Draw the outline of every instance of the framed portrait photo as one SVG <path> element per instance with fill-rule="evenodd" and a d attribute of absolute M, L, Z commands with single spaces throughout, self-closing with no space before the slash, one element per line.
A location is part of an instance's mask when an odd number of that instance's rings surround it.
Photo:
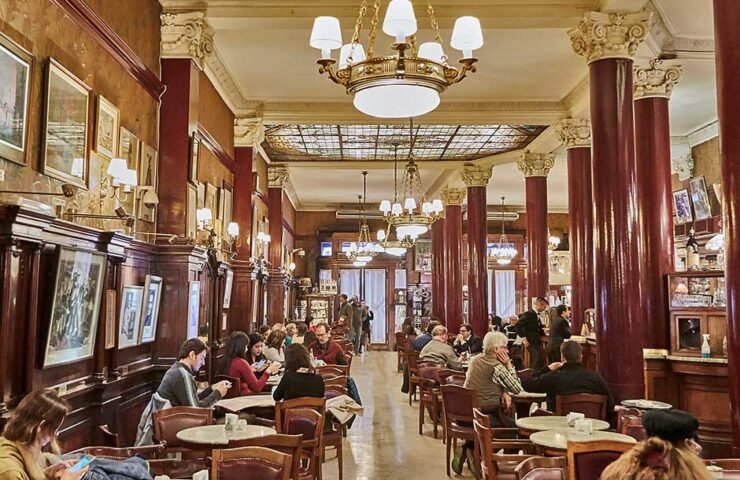
<path fill-rule="evenodd" d="M 144 297 L 141 310 L 141 327 L 139 343 L 148 343 L 155 340 L 158 318 L 160 307 L 163 282 L 162 278 L 157 276 L 147 275 L 144 288 Z"/>
<path fill-rule="evenodd" d="M 205 187 L 204 208 L 210 209 L 213 215 L 213 219 L 216 220 L 218 212 L 218 205 L 217 201 L 218 197 L 218 191 L 217 187 L 209 183 L 205 183 Z"/>
<path fill-rule="evenodd" d="M 186 235 L 188 239 L 194 239 L 197 234 L 197 217 L 196 213 L 198 206 L 198 190 L 196 186 L 188 182 L 187 187 L 187 230 Z"/>
<path fill-rule="evenodd" d="M 194 338 L 198 336 L 200 300 L 200 281 L 189 281 L 189 288 L 188 311 L 188 319 L 187 338 Z"/>
<path fill-rule="evenodd" d="M 95 144 L 95 149 L 97 153 L 105 156 L 110 159 L 114 158 L 118 150 L 118 145 L 120 122 L 120 110 L 104 97 L 99 94 L 97 105 Z"/>
<path fill-rule="evenodd" d="M 27 165 L 28 117 L 31 77 L 31 72 L 33 64 L 33 56 L 27 51 L 2 34 L 0 32 L 0 83 L 3 87 L 0 91 L 0 157 L 21 165 Z"/>
<path fill-rule="evenodd" d="M 121 295 L 121 302 L 119 316 L 119 327 L 118 350 L 138 345 L 139 339 L 140 325 L 142 304 L 144 296 L 144 287 L 129 285 L 125 285 Z"/>
<path fill-rule="evenodd" d="M 711 217 L 712 215 L 711 205 L 704 177 L 696 177 L 690 180 L 689 184 L 691 192 L 691 198 L 693 205 L 695 217 L 695 220 L 703 220 Z"/>
<path fill-rule="evenodd" d="M 234 274 L 233 270 L 227 270 L 226 274 L 224 292 L 223 308 L 227 310 L 230 306 L 231 296 L 233 286 L 233 282 Z"/>
<path fill-rule="evenodd" d="M 44 174 L 75 185 L 85 189 L 88 177 L 88 133 L 90 88 L 51 57 L 48 64 L 46 89 L 41 167 Z"/>
<path fill-rule="evenodd" d="M 424 272 L 431 272 L 432 255 L 431 244 L 431 240 L 417 240 L 415 247 L 415 252 L 414 256 L 415 264 L 415 271 Z"/>
<path fill-rule="evenodd" d="M 673 204 L 676 216 L 676 224 L 685 224 L 693 221 L 693 219 L 688 191 L 684 189 L 673 192 Z"/>
<path fill-rule="evenodd" d="M 141 143 L 141 149 L 138 170 L 138 183 L 141 188 L 151 188 L 155 194 L 157 191 L 157 180 L 158 164 L 157 151 L 147 144 Z M 139 208 L 139 218 L 145 221 L 154 223 L 156 219 L 156 206 L 149 206 L 141 200 Z"/>
<path fill-rule="evenodd" d="M 106 262 L 106 256 L 102 254 L 60 247 L 54 286 L 50 322 L 43 365 L 44 369 L 51 366 L 70 363 L 92 357 L 94 348 L 101 303 Z"/>

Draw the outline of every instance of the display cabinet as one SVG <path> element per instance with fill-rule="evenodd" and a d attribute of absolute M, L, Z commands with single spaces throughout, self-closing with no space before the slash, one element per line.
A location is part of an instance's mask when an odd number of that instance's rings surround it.
<path fill-rule="evenodd" d="M 331 323 L 334 318 L 334 311 L 335 295 L 309 294 L 302 298 L 299 302 L 302 318 L 310 316 L 314 318 L 312 324 L 323 322 Z"/>
<path fill-rule="evenodd" d="M 671 353 L 686 356 L 700 356 L 704 335 L 709 334 L 710 357 L 727 357 L 723 347 L 727 330 L 726 313 L 726 300 L 724 271 L 705 271 L 703 272 L 681 272 L 667 275 L 668 297 L 671 327 Z"/>

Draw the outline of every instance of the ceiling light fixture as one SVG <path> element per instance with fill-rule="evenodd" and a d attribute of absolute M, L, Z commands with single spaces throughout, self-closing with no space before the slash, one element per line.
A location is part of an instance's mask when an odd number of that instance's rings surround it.
<path fill-rule="evenodd" d="M 367 177 L 368 171 L 363 171 L 363 195 L 358 195 L 358 202 L 360 213 L 358 238 L 357 242 L 352 242 L 346 254 L 351 261 L 365 263 L 369 262 L 377 255 L 383 252 L 383 248 L 379 245 L 371 241 L 369 229 L 365 215 L 365 204 L 367 193 Z"/>
<path fill-rule="evenodd" d="M 499 265 L 509 265 L 516 256 L 518 252 L 514 247 L 513 243 L 508 242 L 508 239 L 505 233 L 505 222 L 504 215 L 505 197 L 501 196 L 501 219 L 502 233 L 499 242 L 493 244 L 490 255 Z"/>
<path fill-rule="evenodd" d="M 309 45 L 322 51 L 322 58 L 317 61 L 320 74 L 327 73 L 331 80 L 345 87 L 348 94 L 354 96 L 354 105 L 359 111 L 372 116 L 383 118 L 402 118 L 422 115 L 435 109 L 440 104 L 440 94 L 450 86 L 460 82 L 470 73 L 475 72 L 477 59 L 473 55 L 473 51 L 483 47 L 483 37 L 480 22 L 476 17 L 464 16 L 456 20 L 450 43 L 452 48 L 462 51 L 463 58 L 459 60 L 461 69 L 450 66 L 444 51 L 435 12 L 430 0 L 427 7 L 435 40 L 421 44 L 417 49 L 416 42 L 417 23 L 411 0 L 390 0 L 381 30 L 395 39 L 391 47 L 396 53 L 388 56 L 375 54 L 375 45 L 381 1 L 375 0 L 368 37 L 368 48 L 367 53 L 359 40 L 368 7 L 367 0 L 362 0 L 352 38 L 349 44 L 342 45 L 341 27 L 338 18 L 321 15 L 315 19 Z M 338 69 L 334 70 L 335 61 L 331 56 L 331 51 L 340 49 Z"/>

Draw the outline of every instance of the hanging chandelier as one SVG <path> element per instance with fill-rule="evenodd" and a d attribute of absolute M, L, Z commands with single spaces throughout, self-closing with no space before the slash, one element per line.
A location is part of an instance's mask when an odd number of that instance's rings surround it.
<path fill-rule="evenodd" d="M 316 62 L 320 65 L 319 74 L 327 73 L 331 80 L 345 87 L 348 94 L 354 96 L 354 105 L 359 111 L 372 116 L 384 118 L 402 118 L 422 115 L 435 109 L 440 103 L 440 94 L 450 86 L 460 82 L 471 72 L 475 72 L 477 59 L 472 52 L 484 46 L 480 22 L 476 17 L 464 16 L 456 20 L 450 42 L 452 48 L 462 51 L 463 58 L 459 60 L 461 69 L 450 66 L 444 51 L 435 12 L 430 0 L 427 7 L 435 41 L 423 43 L 417 48 L 416 40 L 417 22 L 411 0 L 390 0 L 382 26 L 382 31 L 395 39 L 390 48 L 396 52 L 392 55 L 376 54 L 375 45 L 381 0 L 375 0 L 368 35 L 367 52 L 360 41 L 363 25 L 368 8 L 367 0 L 362 0 L 350 43 L 343 46 L 339 19 L 322 15 L 315 19 L 309 45 L 322 51 L 322 58 Z M 340 49 L 338 67 L 334 69 L 336 62 L 331 56 L 331 51 Z"/>
<path fill-rule="evenodd" d="M 427 232 L 431 224 L 437 220 L 443 210 L 443 205 L 441 199 L 435 199 L 431 202 L 427 201 L 423 192 L 419 169 L 413 158 L 414 139 L 413 130 L 413 120 L 410 121 L 410 129 L 409 159 L 406 165 L 402 179 L 403 188 L 402 192 L 404 200 L 403 206 L 399 201 L 398 190 L 394 189 L 394 201 L 384 200 L 380 203 L 380 208 L 388 224 L 389 231 L 393 227 L 399 240 L 406 239 L 413 243 L 420 236 Z M 395 160 L 397 173 L 397 145 Z"/>
<path fill-rule="evenodd" d="M 382 229 L 377 232 L 377 239 L 380 243 L 385 253 L 391 255 L 399 257 L 405 255 L 405 254 L 409 248 L 413 247 L 414 243 L 407 237 L 398 240 L 391 240 L 384 230 Z"/>
<path fill-rule="evenodd" d="M 363 267 L 377 255 L 383 252 L 383 248 L 378 244 L 371 241 L 369 228 L 365 214 L 365 204 L 367 193 L 367 171 L 363 171 L 363 195 L 358 195 L 358 202 L 360 214 L 358 239 L 357 242 L 352 242 L 346 253 L 347 257 L 352 261 L 354 266 Z"/>
<path fill-rule="evenodd" d="M 499 265 L 509 265 L 518 253 L 513 244 L 509 242 L 505 232 L 504 208 L 505 197 L 501 196 L 501 221 L 502 231 L 501 236 L 498 242 L 494 244 L 491 250 L 490 255 Z"/>

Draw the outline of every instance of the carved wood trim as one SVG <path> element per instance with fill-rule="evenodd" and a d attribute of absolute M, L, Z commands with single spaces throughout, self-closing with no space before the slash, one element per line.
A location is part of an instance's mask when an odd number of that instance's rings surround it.
<path fill-rule="evenodd" d="M 100 44 L 155 100 L 160 101 L 166 87 L 157 74 L 147 67 L 139 57 L 111 27 L 83 0 L 50 0 L 60 8 L 81 28 Z"/>
<path fill-rule="evenodd" d="M 234 159 L 206 129 L 203 125 L 199 124 L 198 123 L 196 131 L 192 135 L 197 138 L 225 167 L 227 167 L 232 174 L 236 172 L 236 164 Z"/>

